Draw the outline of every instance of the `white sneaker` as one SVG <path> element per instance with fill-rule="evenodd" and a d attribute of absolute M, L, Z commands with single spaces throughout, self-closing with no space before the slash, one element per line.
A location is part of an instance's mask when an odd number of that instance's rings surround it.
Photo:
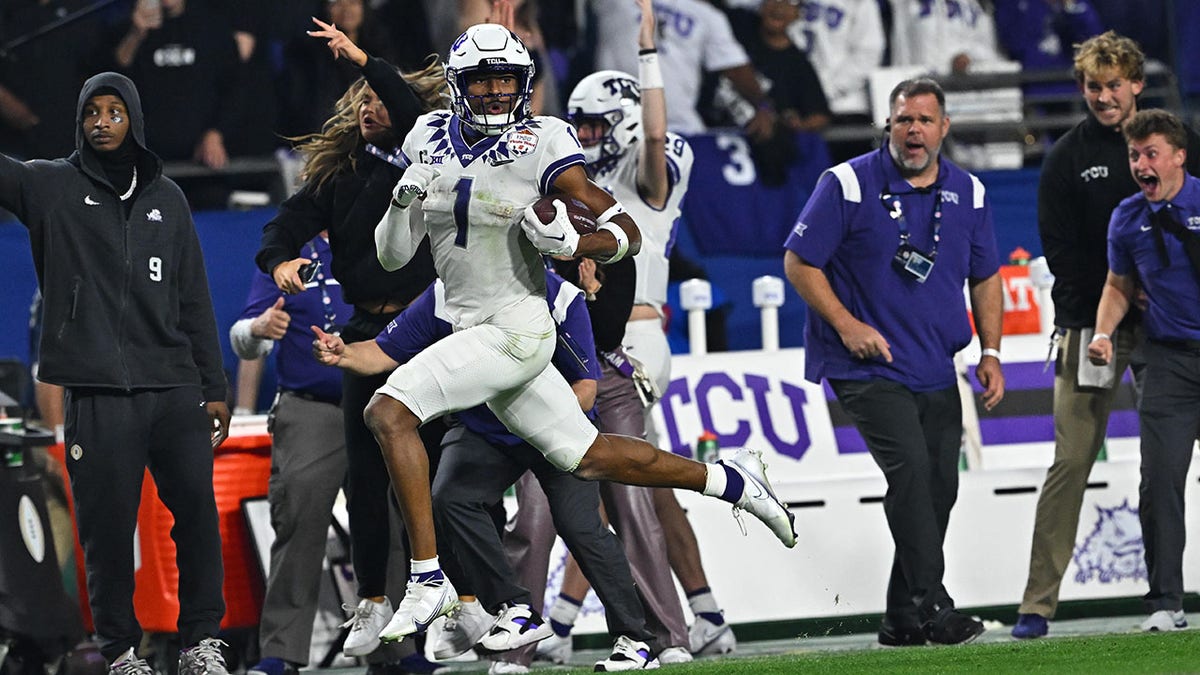
<path fill-rule="evenodd" d="M 113 662 L 108 668 L 109 675 L 155 675 L 153 668 L 150 666 L 146 660 L 137 657 L 133 648 L 130 648 Z"/>
<path fill-rule="evenodd" d="M 469 651 L 488 631 L 497 618 L 487 612 L 477 600 L 462 603 L 446 615 L 442 628 L 434 640 L 432 629 L 429 636 L 433 642 L 432 651 L 434 660 L 444 660 L 456 657 Z"/>
<path fill-rule="evenodd" d="M 395 613 L 378 635 L 379 640 L 385 642 L 398 642 L 408 635 L 425 631 L 433 620 L 448 613 L 460 605 L 454 586 L 447 577 L 435 582 L 423 582 L 409 581 L 406 586 L 406 592 Z"/>
<path fill-rule="evenodd" d="M 536 645 L 535 660 L 549 661 L 558 664 L 565 664 L 570 661 L 573 653 L 573 641 L 571 635 L 561 636 L 553 632 L 549 637 L 541 641 Z"/>
<path fill-rule="evenodd" d="M 719 462 L 733 468 L 743 477 L 745 484 L 743 495 L 734 506 L 735 517 L 744 509 L 765 523 L 787 548 L 793 548 L 796 543 L 796 535 L 794 531 L 794 515 L 776 497 L 766 477 L 766 466 L 762 461 L 760 451 L 743 448 L 739 450 L 731 460 Z"/>
<path fill-rule="evenodd" d="M 730 625 L 726 623 L 718 625 L 702 617 L 697 617 L 689 630 L 689 640 L 691 652 L 695 656 L 723 654 L 732 652 L 736 649 L 737 641 Z"/>
<path fill-rule="evenodd" d="M 503 661 L 493 661 L 489 667 L 488 671 L 488 675 L 500 675 L 519 674 L 530 673 L 530 668 L 522 664 Z"/>
<path fill-rule="evenodd" d="M 391 617 L 392 609 L 390 601 L 385 597 L 382 602 L 376 602 L 364 597 L 356 607 L 343 604 L 343 610 L 354 612 L 342 626 L 351 628 L 343 645 L 343 653 L 349 657 L 361 657 L 369 654 L 380 646 L 379 634 Z"/>
<path fill-rule="evenodd" d="M 196 645 L 180 652 L 177 669 L 178 675 L 229 675 L 221 648 L 227 644 L 216 638 L 205 638 Z"/>
<path fill-rule="evenodd" d="M 518 648 L 547 638 L 554 633 L 549 623 L 529 606 L 517 604 L 508 607 L 499 615 L 491 629 L 479 642 L 481 647 L 491 652 L 500 652 Z"/>
<path fill-rule="evenodd" d="M 694 660 L 692 654 L 685 648 L 678 645 L 673 647 L 669 647 L 660 652 L 657 659 L 660 664 L 665 665 L 684 663 L 688 663 Z"/>
<path fill-rule="evenodd" d="M 1145 632 L 1165 632 L 1186 629 L 1188 625 L 1185 614 L 1182 610 L 1175 611 L 1165 610 L 1158 610 L 1149 615 L 1150 616 L 1141 623 L 1141 630 Z"/>
<path fill-rule="evenodd" d="M 651 659 L 649 647 L 643 642 L 634 640 L 624 635 L 617 637 L 612 651 L 608 658 L 595 664 L 594 672 L 613 672 L 631 670 L 656 668 L 659 662 Z"/>

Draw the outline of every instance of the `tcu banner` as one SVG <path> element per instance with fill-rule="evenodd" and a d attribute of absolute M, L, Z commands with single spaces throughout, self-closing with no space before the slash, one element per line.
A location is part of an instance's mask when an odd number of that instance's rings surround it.
<path fill-rule="evenodd" d="M 840 453 L 835 438 L 824 387 L 804 380 L 804 349 L 788 349 L 777 352 L 743 351 L 672 357 L 672 382 L 654 412 L 659 447 L 694 459 L 697 438 L 705 429 L 714 432 L 723 451 L 741 446 L 762 450 L 773 484 L 822 479 L 832 476 L 877 476 L 877 468 L 865 453 Z"/>

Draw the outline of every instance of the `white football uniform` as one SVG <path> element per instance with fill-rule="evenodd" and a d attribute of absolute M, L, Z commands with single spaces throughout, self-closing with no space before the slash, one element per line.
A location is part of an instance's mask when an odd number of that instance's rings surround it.
<path fill-rule="evenodd" d="M 663 209 L 652 207 L 643 200 L 637 189 L 637 173 L 642 141 L 630 147 L 614 162 L 604 167 L 592 177 L 594 182 L 613 195 L 635 221 L 641 233 L 641 250 L 634 258 L 637 270 L 637 280 L 634 304 L 649 304 L 659 311 L 666 302 L 668 279 L 668 256 L 674 241 L 683 198 L 686 193 L 694 158 L 691 148 L 685 138 L 668 131 L 666 143 L 667 168 L 671 191 Z"/>
<path fill-rule="evenodd" d="M 401 401 L 423 421 L 485 402 L 512 432 L 527 440 L 558 467 L 573 471 L 598 433 L 582 412 L 571 388 L 550 362 L 555 346 L 555 328 L 545 301 L 545 275 L 541 256 L 519 226 L 526 207 L 551 190 L 555 180 L 567 168 L 585 163 L 574 129 L 557 118 L 535 117 L 519 122 L 498 136 L 484 138 L 470 146 L 464 139 L 458 117 L 447 111 L 436 111 L 420 117 L 402 145 L 405 161 L 431 165 L 441 172 L 427 187 L 425 198 L 402 211 L 392 206 L 377 229 L 381 262 L 388 268 L 404 259 L 402 252 L 392 259 L 390 240 L 408 242 L 394 248 L 407 253 L 427 230 L 436 268 L 445 288 L 444 310 L 456 331 L 395 370 L 378 392 Z"/>
<path fill-rule="evenodd" d="M 806 53 L 818 75 L 832 112 L 836 114 L 866 114 L 870 112 L 867 84 L 868 74 L 882 64 L 886 41 L 878 0 L 806 0 L 801 8 L 801 16 L 788 27 L 788 34 L 797 47 Z"/>
<path fill-rule="evenodd" d="M 655 0 L 653 4 L 657 28 L 656 42 L 667 102 L 668 128 L 682 134 L 691 135 L 705 132 L 705 124 L 696 108 L 705 71 L 716 72 L 750 63 L 749 57 L 734 36 L 728 20 L 722 11 L 704 0 Z M 638 73 L 638 36 L 641 12 L 635 0 L 592 0 L 596 24 L 597 42 L 595 52 L 595 65 L 598 70 L 612 69 L 630 73 Z"/>
<path fill-rule="evenodd" d="M 637 190 L 637 169 L 641 154 L 641 142 L 630 147 L 612 164 L 603 166 L 593 178 L 596 183 L 611 193 L 624 207 L 638 225 L 642 240 L 641 251 L 634 257 L 637 273 L 634 302 L 652 306 L 660 313 L 667 300 L 670 250 L 674 243 L 682 201 L 686 193 L 694 158 L 690 146 L 684 138 L 668 131 L 665 149 L 670 190 L 666 204 L 661 210 L 647 204 Z M 670 349 L 660 320 L 644 319 L 629 322 L 622 345 L 626 352 L 644 365 L 661 392 L 665 392 L 670 379 Z"/>

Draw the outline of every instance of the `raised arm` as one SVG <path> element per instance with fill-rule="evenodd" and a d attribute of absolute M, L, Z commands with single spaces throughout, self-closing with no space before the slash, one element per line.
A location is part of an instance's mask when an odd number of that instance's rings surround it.
<path fill-rule="evenodd" d="M 639 193 L 648 204 L 659 209 L 664 207 L 670 192 L 670 186 L 666 156 L 667 115 L 663 81 L 654 40 L 655 28 L 655 18 L 650 0 L 637 0 L 642 13 L 639 34 L 639 79 L 641 91 L 642 123 L 644 138 L 637 168 L 637 177 Z"/>

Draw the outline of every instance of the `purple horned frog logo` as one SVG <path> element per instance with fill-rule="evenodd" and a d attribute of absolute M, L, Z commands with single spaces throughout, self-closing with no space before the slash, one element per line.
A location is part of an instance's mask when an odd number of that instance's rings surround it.
<path fill-rule="evenodd" d="M 1098 518 L 1092 531 L 1076 549 L 1073 557 L 1078 569 L 1075 575 L 1076 582 L 1085 583 L 1096 577 L 1101 583 L 1112 583 L 1127 579 L 1134 580 L 1147 580 L 1147 570 L 1145 565 L 1143 540 L 1138 510 L 1129 506 L 1127 498 L 1121 505 L 1113 508 L 1096 507 Z"/>

